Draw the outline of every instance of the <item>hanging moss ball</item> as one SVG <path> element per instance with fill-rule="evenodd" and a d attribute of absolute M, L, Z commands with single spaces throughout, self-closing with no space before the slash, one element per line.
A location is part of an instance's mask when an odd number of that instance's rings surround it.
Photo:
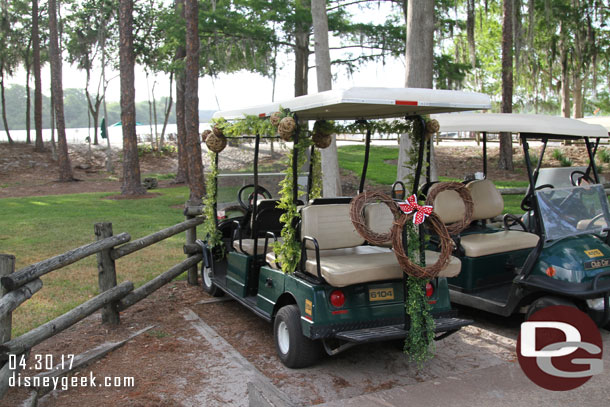
<path fill-rule="evenodd" d="M 435 119 L 430 119 L 426 124 L 426 132 L 429 133 L 435 133 L 439 132 L 440 128 L 440 126 L 439 122 Z"/>
<path fill-rule="evenodd" d="M 202 132 L 201 137 L 202 142 L 204 142 L 205 143 L 207 138 L 212 132 L 211 130 L 207 129 Z"/>
<path fill-rule="evenodd" d="M 334 132 L 334 127 L 333 122 L 324 120 L 319 120 L 314 123 L 313 129 L 313 133 L 328 136 L 332 135 Z"/>
<path fill-rule="evenodd" d="M 224 150 L 227 144 L 227 139 L 219 129 L 218 133 L 216 126 L 213 131 L 207 136 L 206 141 L 206 145 L 211 152 L 219 153 Z"/>
<path fill-rule="evenodd" d="M 295 121 L 292 117 L 288 116 L 281 119 L 278 126 L 278 131 L 281 133 L 288 133 L 292 134 L 296 128 L 296 123 Z"/>
<path fill-rule="evenodd" d="M 270 117 L 270 121 L 273 126 L 278 127 L 282 117 L 280 112 L 274 112 Z"/>
<path fill-rule="evenodd" d="M 224 135 L 222 129 L 217 126 L 214 126 L 212 130 L 213 134 L 219 137 L 224 137 Z"/>
<path fill-rule="evenodd" d="M 332 136 L 314 132 L 312 136 L 312 140 L 313 140 L 315 146 L 320 149 L 324 149 L 330 146 L 330 145 L 332 141 Z"/>

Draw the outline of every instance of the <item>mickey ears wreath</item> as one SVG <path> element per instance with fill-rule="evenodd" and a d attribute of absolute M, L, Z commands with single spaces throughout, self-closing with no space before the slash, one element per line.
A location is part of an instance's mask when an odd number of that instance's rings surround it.
<path fill-rule="evenodd" d="M 444 224 L 436 214 L 431 206 L 427 207 L 418 205 L 414 196 L 402 205 L 409 213 L 404 213 L 400 206 L 389 196 L 383 193 L 366 191 L 353 198 L 350 204 L 350 218 L 357 232 L 370 243 L 378 245 L 391 241 L 393 250 L 402 269 L 407 275 L 418 278 L 434 278 L 448 265 L 453 247 L 453 242 Z M 403 241 L 403 230 L 407 222 L 411 221 L 416 222 L 422 223 L 427 220 L 428 225 L 431 226 L 433 232 L 439 237 L 441 252 L 437 262 L 429 266 L 423 267 L 413 263 L 405 252 Z M 387 233 L 382 234 L 374 232 L 366 226 L 364 215 L 365 204 L 380 202 L 388 206 L 394 217 L 392 229 Z"/>

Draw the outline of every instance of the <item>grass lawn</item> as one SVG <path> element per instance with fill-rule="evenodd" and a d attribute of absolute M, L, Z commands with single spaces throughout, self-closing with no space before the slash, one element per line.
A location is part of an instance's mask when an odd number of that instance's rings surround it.
<path fill-rule="evenodd" d="M 394 182 L 396 178 L 397 166 L 387 162 L 398 159 L 399 149 L 394 147 L 372 146 L 371 147 L 367 172 L 367 179 L 376 184 L 391 186 Z M 339 166 L 343 169 L 351 171 L 360 178 L 364 157 L 364 145 L 351 145 L 338 147 Z M 504 213 L 523 213 L 519 206 L 523 196 L 517 195 L 504 195 L 505 206 Z M 529 182 L 523 181 L 493 181 L 498 188 L 504 188 L 527 187 Z M 455 181 L 460 182 L 463 180 L 456 178 L 440 177 L 440 181 Z"/>
<path fill-rule="evenodd" d="M 112 222 L 114 234 L 128 232 L 133 240 L 183 221 L 183 206 L 188 197 L 188 189 L 183 187 L 154 190 L 155 198 L 128 200 L 102 199 L 117 193 L 95 193 L 0 199 L 0 253 L 15 255 L 18 269 L 94 241 L 93 224 L 99 222 Z M 91 256 L 62 269 L 56 270 L 42 277 L 43 288 L 13 313 L 13 338 L 70 310 L 98 293 L 96 256 Z M 183 233 L 117 260 L 117 278 L 119 283 L 130 279 L 137 287 L 186 258 L 181 249 L 186 239 Z M 238 187 L 219 188 L 219 201 L 234 201 Z"/>

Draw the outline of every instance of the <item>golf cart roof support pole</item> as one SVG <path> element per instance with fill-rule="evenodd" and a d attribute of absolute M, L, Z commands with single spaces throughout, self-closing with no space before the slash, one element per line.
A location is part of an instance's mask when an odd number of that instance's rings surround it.
<path fill-rule="evenodd" d="M 536 219 L 536 234 L 540 235 L 542 230 L 541 220 L 540 212 L 537 199 L 535 199 L 534 193 L 535 187 L 535 181 L 530 158 L 529 153 L 529 147 L 526 134 L 521 134 L 521 136 L 527 173 L 530 185 L 528 189 L 529 194 L 531 190 L 534 215 L 534 219 Z"/>
<path fill-rule="evenodd" d="M 358 193 L 363 193 L 366 177 L 368 164 L 370 151 L 371 135 L 371 128 L 366 120 L 362 121 L 359 120 L 358 122 L 366 124 L 367 128 L 365 142 L 365 152 L 362 173 L 360 181 Z"/>
<path fill-rule="evenodd" d="M 487 132 L 483 132 L 482 134 L 483 140 L 483 170 L 484 178 L 487 179 Z"/>
<path fill-rule="evenodd" d="M 216 228 L 218 225 L 217 202 L 218 196 L 218 177 L 217 175 L 214 179 L 214 189 L 215 193 L 213 209 L 215 224 Z M 214 156 L 214 164 L 217 172 L 218 168 L 219 158 L 219 153 L 215 153 Z"/>
<path fill-rule="evenodd" d="M 413 136 L 418 136 L 420 141 L 419 145 L 418 160 L 416 168 L 412 193 L 413 194 L 417 195 L 422 169 L 424 155 L 425 145 L 426 145 L 424 136 L 425 126 L 425 121 L 423 117 L 419 115 L 415 116 L 407 117 L 407 119 L 414 120 L 421 120 L 421 128 L 420 126 L 421 133 L 417 135 L 413 134 Z"/>
<path fill-rule="evenodd" d="M 259 186 L 258 181 L 258 165 L 259 155 L 260 135 L 257 131 L 255 140 L 254 153 L 254 159 L 253 168 L 254 180 L 253 178 L 254 186 L 254 190 L 253 194 L 254 198 L 252 204 L 252 238 L 256 239 L 258 231 L 254 229 L 257 227 L 255 221 L 257 213 L 258 193 Z M 258 244 L 254 244 L 253 252 L 255 257 L 257 256 L 257 248 Z"/>
<path fill-rule="evenodd" d="M 294 118 L 296 123 L 296 127 L 293 139 L 293 159 L 292 163 L 293 179 L 293 204 L 297 206 L 298 196 L 298 150 L 297 146 L 299 142 L 300 124 L 297 116 L 295 113 Z"/>
<path fill-rule="evenodd" d="M 548 138 L 543 138 L 543 143 L 541 151 L 536 168 L 533 174 L 534 182 L 535 183 L 537 183 L 537 181 L 542 163 L 543 158 L 548 144 Z"/>
<path fill-rule="evenodd" d="M 307 203 L 309 200 L 312 187 L 313 177 L 313 159 L 315 152 L 315 145 L 312 144 L 310 151 L 309 162 L 309 169 L 307 181 Z"/>
<path fill-rule="evenodd" d="M 594 159 L 594 154 L 592 150 L 590 141 L 588 137 L 585 137 L 585 143 L 589 157 L 590 163 L 589 167 L 592 169 L 594 177 L 595 182 L 599 184 L 599 180 L 597 171 Z"/>
<path fill-rule="evenodd" d="M 431 171 L 432 165 L 431 160 L 432 142 L 433 134 L 430 134 L 430 136 L 426 141 L 427 145 L 426 160 L 427 164 L 426 173 L 426 181 L 429 185 L 430 184 L 431 180 Z"/>

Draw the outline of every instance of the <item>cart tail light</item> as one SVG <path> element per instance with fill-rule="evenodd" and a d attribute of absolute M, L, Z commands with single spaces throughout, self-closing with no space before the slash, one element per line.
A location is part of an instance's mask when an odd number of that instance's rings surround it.
<path fill-rule="evenodd" d="M 345 303 L 345 297 L 344 293 L 340 290 L 335 290 L 331 292 L 330 297 L 330 302 L 333 306 L 337 308 L 341 308 Z"/>
<path fill-rule="evenodd" d="M 434 287 L 432 283 L 428 282 L 427 284 L 426 282 L 425 291 L 426 297 L 432 297 L 434 293 Z"/>

